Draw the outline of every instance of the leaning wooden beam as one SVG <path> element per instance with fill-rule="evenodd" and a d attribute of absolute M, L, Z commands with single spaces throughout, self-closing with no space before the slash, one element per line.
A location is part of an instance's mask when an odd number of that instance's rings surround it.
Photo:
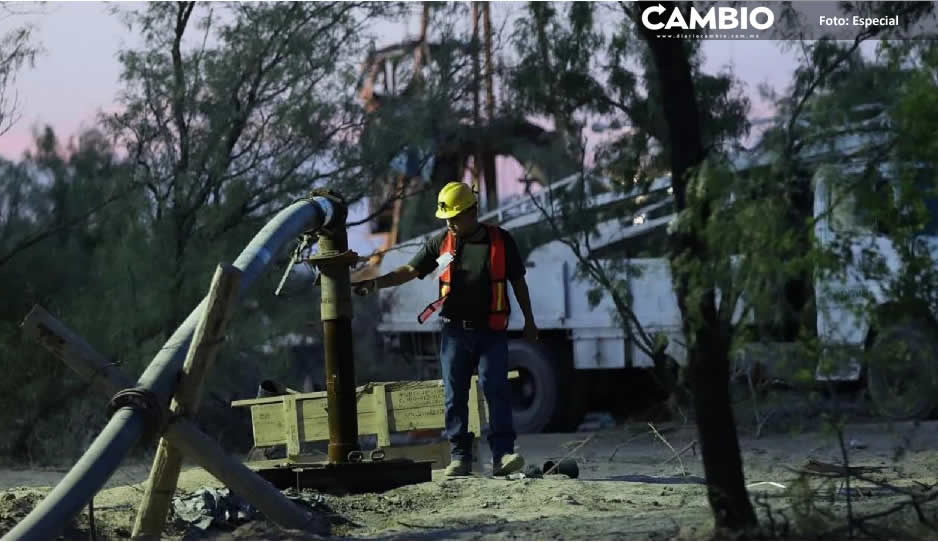
<path fill-rule="evenodd" d="M 183 366 L 182 377 L 177 387 L 170 409 L 170 417 L 188 416 L 193 418 L 198 410 L 202 385 L 205 377 L 213 364 L 231 314 L 231 308 L 240 283 L 241 271 L 230 265 L 218 265 L 208 292 L 206 307 L 196 328 Z M 175 493 L 183 458 L 182 454 L 164 438 L 160 439 L 153 462 L 148 483 L 138 511 L 132 533 L 132 540 L 160 540 L 172 497 Z"/>
<path fill-rule="evenodd" d="M 210 473 L 229 487 L 232 491 L 248 501 L 271 520 L 286 528 L 307 529 L 324 533 L 325 521 L 297 506 L 272 485 L 247 467 L 241 462 L 229 456 L 215 441 L 205 434 L 190 419 L 178 418 L 168 425 L 162 436 L 184 454 L 192 458 Z M 36 339 L 72 369 L 92 382 L 93 387 L 101 391 L 109 397 L 121 390 L 136 386 L 134 381 L 92 347 L 81 337 L 37 304 L 28 314 L 22 325 L 25 335 Z"/>

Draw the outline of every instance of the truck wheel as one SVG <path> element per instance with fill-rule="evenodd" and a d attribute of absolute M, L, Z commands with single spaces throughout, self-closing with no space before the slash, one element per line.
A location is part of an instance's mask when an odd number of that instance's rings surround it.
<path fill-rule="evenodd" d="M 919 419 L 927 417 L 938 405 L 938 341 L 931 326 L 921 323 L 905 322 L 887 328 L 877 336 L 872 346 L 867 353 L 867 385 L 874 406 L 881 414 L 891 419 Z"/>
<path fill-rule="evenodd" d="M 553 418 L 558 402 L 557 376 L 550 354 L 541 347 L 522 340 L 511 340 L 508 344 L 508 360 L 509 370 L 516 370 L 520 373 L 518 378 L 510 380 L 512 391 L 512 408 L 514 428 L 517 433 L 537 433 L 543 431 Z"/>

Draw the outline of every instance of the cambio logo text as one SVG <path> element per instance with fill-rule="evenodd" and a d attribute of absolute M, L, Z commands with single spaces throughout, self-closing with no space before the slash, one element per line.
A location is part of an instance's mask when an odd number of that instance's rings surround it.
<path fill-rule="evenodd" d="M 774 24 L 774 13 L 768 7 L 759 7 L 752 9 L 745 7 L 738 8 L 732 7 L 710 7 L 703 16 L 695 7 L 690 7 L 689 22 L 678 8 L 673 9 L 665 22 L 661 22 L 666 9 L 662 4 L 644 9 L 641 17 L 643 25 L 650 30 L 693 29 L 711 29 L 720 30 L 747 29 L 766 30 Z"/>

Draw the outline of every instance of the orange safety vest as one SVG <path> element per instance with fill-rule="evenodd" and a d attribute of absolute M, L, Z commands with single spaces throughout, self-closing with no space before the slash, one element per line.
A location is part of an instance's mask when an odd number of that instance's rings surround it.
<path fill-rule="evenodd" d="M 498 227 L 490 225 L 485 225 L 488 231 L 489 239 L 489 276 L 491 288 L 490 305 L 488 320 L 488 328 L 497 331 L 504 331 L 508 324 L 509 305 L 507 299 L 506 283 L 507 276 L 505 250 L 503 238 Z M 440 276 L 439 281 L 440 297 L 424 309 L 418 316 L 418 322 L 422 324 L 435 312 L 440 308 L 450 292 L 452 269 L 455 264 L 455 240 L 453 234 L 447 230 L 440 247 L 440 256 L 450 252 L 454 258 Z"/>

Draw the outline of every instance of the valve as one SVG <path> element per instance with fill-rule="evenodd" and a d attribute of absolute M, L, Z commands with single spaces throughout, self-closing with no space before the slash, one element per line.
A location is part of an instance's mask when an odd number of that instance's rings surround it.
<path fill-rule="evenodd" d="M 275 291 L 275 296 L 280 296 L 283 287 L 294 266 L 298 263 L 307 261 L 315 243 L 315 237 L 310 233 L 303 233 L 299 239 L 296 246 L 291 254 L 291 258 L 285 269 L 284 273 Z"/>

